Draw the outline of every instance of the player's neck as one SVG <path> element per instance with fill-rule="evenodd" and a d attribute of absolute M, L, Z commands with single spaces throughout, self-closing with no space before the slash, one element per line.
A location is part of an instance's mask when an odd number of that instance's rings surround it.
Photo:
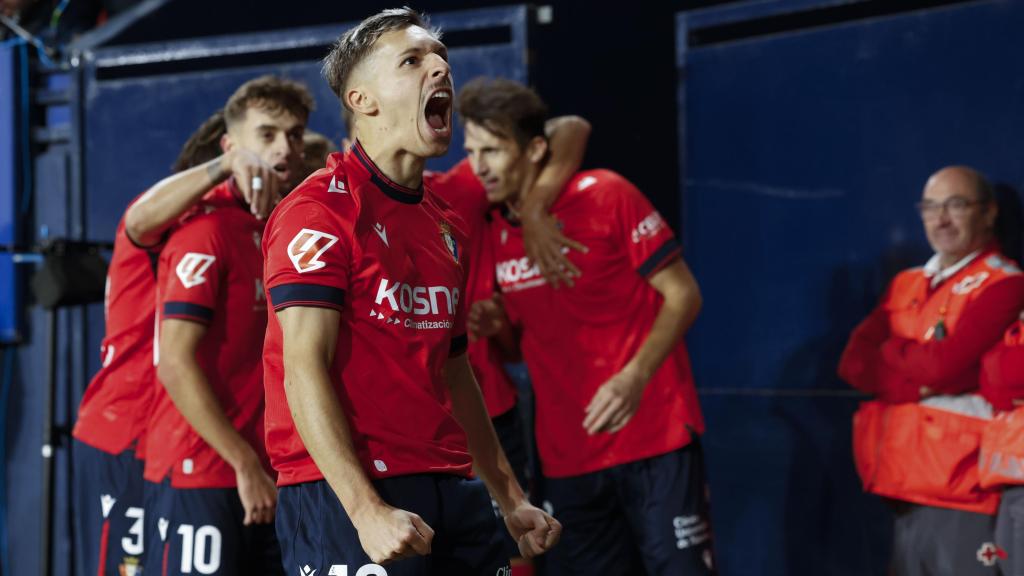
<path fill-rule="evenodd" d="M 540 170 L 536 167 L 532 167 L 527 169 L 520 187 L 514 198 L 510 198 L 506 203 L 509 209 L 510 214 L 518 219 L 526 197 L 534 187 L 538 178 Z"/>
<path fill-rule="evenodd" d="M 413 154 L 401 148 L 382 141 L 371 140 L 360 140 L 359 143 L 366 155 L 386 177 L 395 183 L 410 188 L 419 188 L 422 182 L 422 175 L 425 164 L 425 158 Z"/>

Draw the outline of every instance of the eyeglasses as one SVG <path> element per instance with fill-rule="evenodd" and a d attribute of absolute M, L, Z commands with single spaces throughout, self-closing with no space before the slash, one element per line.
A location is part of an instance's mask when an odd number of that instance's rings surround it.
<path fill-rule="evenodd" d="M 953 196 L 940 203 L 928 200 L 920 201 L 916 206 L 923 220 L 932 220 L 938 218 L 942 211 L 945 210 L 953 217 L 960 217 L 967 213 L 968 210 L 971 206 L 982 203 L 975 200 L 971 200 L 957 196 Z"/>

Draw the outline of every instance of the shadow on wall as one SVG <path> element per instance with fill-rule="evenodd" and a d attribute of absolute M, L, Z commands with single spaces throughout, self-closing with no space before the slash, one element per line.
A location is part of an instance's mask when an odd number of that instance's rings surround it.
<path fill-rule="evenodd" d="M 1022 216 L 1022 203 L 1019 195 L 1013 187 L 1004 183 L 995 183 L 994 188 L 996 201 L 999 209 L 999 213 L 996 223 L 996 236 L 1005 255 L 1019 263 L 1024 249 L 1024 234 L 1021 227 L 1024 220 Z"/>

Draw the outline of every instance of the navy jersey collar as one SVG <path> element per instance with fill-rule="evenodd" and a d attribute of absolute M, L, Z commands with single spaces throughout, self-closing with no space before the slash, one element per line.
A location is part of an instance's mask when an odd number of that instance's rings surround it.
<path fill-rule="evenodd" d="M 422 179 L 420 186 L 416 189 L 406 187 L 394 182 L 385 175 L 369 157 L 362 147 L 360 142 L 356 141 L 352 148 L 353 154 L 368 171 L 372 182 L 386 195 L 396 201 L 408 204 L 417 204 L 423 199 L 423 188 Z"/>

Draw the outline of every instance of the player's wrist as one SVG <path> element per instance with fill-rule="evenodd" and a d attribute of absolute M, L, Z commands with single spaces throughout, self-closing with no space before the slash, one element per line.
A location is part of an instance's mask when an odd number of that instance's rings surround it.
<path fill-rule="evenodd" d="M 238 445 L 226 459 L 237 474 L 251 474 L 254 472 L 263 470 L 263 466 L 255 452 L 248 444 Z"/>
<path fill-rule="evenodd" d="M 230 174 L 232 157 L 230 152 L 226 152 L 219 157 L 212 160 L 207 164 L 207 174 L 211 184 L 215 185 L 223 181 Z"/>
<path fill-rule="evenodd" d="M 492 495 L 503 515 L 508 516 L 512 514 L 517 510 L 524 506 L 531 506 L 531 505 L 525 494 L 519 486 L 517 481 L 513 479 L 513 483 L 507 486 L 504 494 L 500 494 Z"/>
<path fill-rule="evenodd" d="M 520 219 L 525 224 L 533 224 L 540 223 L 547 215 L 547 211 L 543 202 L 530 199 L 537 197 L 537 190 L 535 189 L 521 202 L 520 213 Z"/>
<path fill-rule="evenodd" d="M 629 381 L 634 382 L 640 385 L 645 385 L 650 379 L 653 374 L 653 370 L 645 367 L 640 362 L 631 362 L 624 367 L 620 372 L 622 376 L 626 377 Z"/>
<path fill-rule="evenodd" d="M 353 501 L 348 503 L 343 502 L 343 506 L 348 514 L 358 531 L 360 527 L 373 523 L 378 519 L 384 517 L 393 508 L 381 500 L 377 495 L 360 498 L 352 498 Z"/>

